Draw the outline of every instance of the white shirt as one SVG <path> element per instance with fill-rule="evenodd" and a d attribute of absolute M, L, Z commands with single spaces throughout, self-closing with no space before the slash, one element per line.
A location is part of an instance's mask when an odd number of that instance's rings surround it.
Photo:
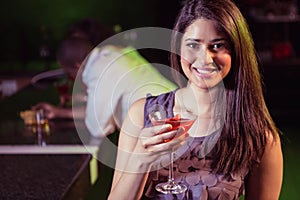
<path fill-rule="evenodd" d="M 91 134 L 96 137 L 104 136 L 115 131 L 115 129 L 120 127 L 125 118 L 130 105 L 135 101 L 146 96 L 148 94 L 156 95 L 176 89 L 177 86 L 166 78 L 154 67 L 150 64 L 134 49 L 130 47 L 124 48 L 120 48 L 113 46 L 106 46 L 101 48 L 95 48 L 91 53 L 86 63 L 82 76 L 83 81 L 87 88 L 87 99 L 85 123 Z"/>

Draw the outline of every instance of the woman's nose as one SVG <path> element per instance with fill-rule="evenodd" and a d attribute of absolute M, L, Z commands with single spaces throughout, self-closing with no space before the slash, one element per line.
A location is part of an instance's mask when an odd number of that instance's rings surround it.
<path fill-rule="evenodd" d="M 202 46 L 199 49 L 199 51 L 196 58 L 194 63 L 192 64 L 196 67 L 201 67 L 209 65 L 213 63 L 213 60 L 209 51 L 206 47 Z"/>

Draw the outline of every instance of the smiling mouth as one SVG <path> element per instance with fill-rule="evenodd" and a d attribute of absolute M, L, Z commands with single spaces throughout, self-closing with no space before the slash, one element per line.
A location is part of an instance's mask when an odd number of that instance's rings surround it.
<path fill-rule="evenodd" d="M 221 71 L 221 68 L 214 62 L 213 62 L 208 65 L 201 67 L 192 67 L 196 72 L 200 74 L 207 75 L 212 74 L 212 73 Z"/>
<path fill-rule="evenodd" d="M 220 71 L 219 68 L 199 68 L 193 67 L 193 68 L 196 72 L 200 74 L 205 74 L 203 75 L 208 74 L 209 74 Z"/>

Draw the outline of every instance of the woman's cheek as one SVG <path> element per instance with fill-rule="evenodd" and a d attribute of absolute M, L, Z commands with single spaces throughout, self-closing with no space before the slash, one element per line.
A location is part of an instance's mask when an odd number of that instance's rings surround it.
<path fill-rule="evenodd" d="M 186 66 L 184 67 L 189 66 L 192 64 L 188 61 L 189 60 L 183 57 L 181 57 L 181 62 L 182 66 Z"/>
<path fill-rule="evenodd" d="M 219 59 L 215 59 L 215 61 L 220 67 L 221 65 L 221 73 L 223 78 L 225 78 L 228 74 L 231 68 L 232 61 L 231 59 L 231 55 L 229 54 L 225 54 L 227 55 L 222 55 L 224 56 L 217 58 Z"/>
<path fill-rule="evenodd" d="M 184 51 L 181 55 L 181 63 L 186 66 L 191 66 L 192 64 L 196 59 L 196 55 L 195 55 L 192 53 L 188 53 Z"/>

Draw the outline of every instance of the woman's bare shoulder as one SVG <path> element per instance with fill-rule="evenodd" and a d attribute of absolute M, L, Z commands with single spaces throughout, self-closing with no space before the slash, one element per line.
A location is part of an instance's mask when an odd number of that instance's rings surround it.
<path fill-rule="evenodd" d="M 129 129 L 134 129 L 134 130 L 142 128 L 144 123 L 144 108 L 146 100 L 147 99 L 143 98 L 136 101 L 131 105 L 129 109 L 125 120 L 122 127 L 123 131 L 128 129 L 129 126 L 131 128 Z"/>
<path fill-rule="evenodd" d="M 146 98 L 143 98 L 139 99 L 132 103 L 132 104 L 129 109 L 129 114 L 143 114 L 144 107 L 146 102 Z"/>

